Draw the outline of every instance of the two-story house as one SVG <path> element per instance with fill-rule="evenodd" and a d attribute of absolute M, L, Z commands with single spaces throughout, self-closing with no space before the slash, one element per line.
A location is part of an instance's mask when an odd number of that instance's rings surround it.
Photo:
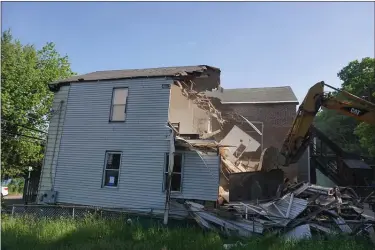
<path fill-rule="evenodd" d="M 246 144 L 246 150 L 250 155 L 259 153 L 264 147 L 279 146 L 291 125 L 298 102 L 290 87 L 255 89 L 227 90 L 221 91 L 220 82 L 220 69 L 208 66 L 188 66 L 147 69 L 100 71 L 65 79 L 49 84 L 49 89 L 55 93 L 44 162 L 39 183 L 37 202 L 83 205 L 140 210 L 144 209 L 163 212 L 167 198 L 168 175 L 171 175 L 171 198 L 214 202 L 218 198 L 221 159 L 218 148 L 214 146 L 221 142 L 235 146 Z M 247 119 L 234 120 L 229 117 L 233 110 Z M 209 140 L 198 139 L 205 135 L 221 130 Z M 262 133 L 260 138 L 249 125 L 257 126 Z M 171 153 L 173 156 L 173 170 L 169 170 Z M 295 175 L 293 167 L 285 171 Z M 219 124 L 226 120 L 225 127 Z M 171 136 L 178 134 L 173 140 Z M 237 159 L 239 155 L 231 158 Z"/>
<path fill-rule="evenodd" d="M 190 88 L 198 92 L 217 88 L 220 84 L 220 69 L 208 66 L 189 66 L 150 69 L 102 71 L 76 76 L 49 84 L 50 90 L 54 92 L 53 113 L 50 123 L 45 157 L 39 184 L 38 202 L 45 202 L 65 204 L 74 204 L 126 209 L 162 211 L 165 207 L 169 157 L 170 152 L 174 154 L 174 164 L 171 185 L 172 198 L 190 199 L 206 201 L 217 201 L 220 158 L 216 149 L 206 152 L 185 148 L 176 144 L 171 151 L 171 124 L 177 123 L 179 132 L 186 134 L 197 134 L 204 123 L 199 123 L 195 118 L 200 113 L 205 113 L 185 95 L 180 87 L 181 83 L 194 83 Z"/>

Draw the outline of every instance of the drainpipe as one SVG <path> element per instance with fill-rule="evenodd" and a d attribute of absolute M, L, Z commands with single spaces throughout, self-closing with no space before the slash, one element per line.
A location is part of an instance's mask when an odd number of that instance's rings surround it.
<path fill-rule="evenodd" d="M 169 216 L 170 202 L 171 185 L 173 169 L 174 165 L 175 142 L 175 137 L 173 129 L 172 129 L 168 127 L 170 130 L 170 134 L 169 138 L 170 142 L 169 152 L 168 173 L 167 181 L 168 179 L 166 190 L 165 210 L 164 213 L 164 224 L 167 225 Z"/>

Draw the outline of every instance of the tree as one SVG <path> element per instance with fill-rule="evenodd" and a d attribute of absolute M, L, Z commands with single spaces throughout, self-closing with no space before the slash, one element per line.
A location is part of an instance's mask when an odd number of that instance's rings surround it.
<path fill-rule="evenodd" d="M 343 82 L 343 88 L 353 93 L 358 96 L 368 99 L 370 102 L 375 103 L 375 58 L 371 58 L 367 57 L 360 62 L 356 60 L 349 63 L 349 65 L 343 68 L 338 74 L 340 78 Z M 362 147 L 367 150 L 370 156 L 375 157 L 375 126 L 365 123 L 361 123 L 354 129 L 354 134 L 358 136 Z"/>
<path fill-rule="evenodd" d="M 2 87 L 1 92 L 1 121 L 2 125 L 1 142 L 1 152 L 2 178 L 6 176 L 14 176 L 23 173 L 29 166 L 40 167 L 43 156 L 43 151 L 48 127 L 49 111 L 51 107 L 53 98 L 53 93 L 49 91 L 47 84 L 58 79 L 69 77 L 74 74 L 71 70 L 69 61 L 67 56 L 62 56 L 57 52 L 53 43 L 47 43 L 41 50 L 37 50 L 33 45 L 24 45 L 18 40 L 14 40 L 10 30 L 2 32 L 1 43 L 1 58 L 2 62 L 1 73 L 1 83 Z"/>
<path fill-rule="evenodd" d="M 333 111 L 329 110 L 323 110 L 316 118 L 315 125 L 333 141 L 347 151 L 365 156 L 371 156 L 375 157 L 375 127 L 365 123 L 361 123 L 354 119 L 346 116 L 340 115 Z M 338 76 L 342 82 L 342 89 L 362 98 L 369 100 L 371 102 L 375 103 L 375 59 L 367 57 L 360 61 L 356 60 L 352 61 L 339 72 Z"/>

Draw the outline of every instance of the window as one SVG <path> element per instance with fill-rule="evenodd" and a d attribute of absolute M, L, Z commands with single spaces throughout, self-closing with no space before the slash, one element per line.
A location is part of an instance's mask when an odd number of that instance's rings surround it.
<path fill-rule="evenodd" d="M 181 191 L 182 183 L 182 154 L 175 153 L 174 158 L 174 165 L 172 175 L 171 187 L 171 191 L 177 191 L 177 192 Z M 165 165 L 164 178 L 164 191 L 167 189 L 168 185 L 168 172 L 169 158 L 169 154 L 167 154 L 166 157 Z"/>
<path fill-rule="evenodd" d="M 105 162 L 104 171 L 103 186 L 110 187 L 117 187 L 118 185 L 119 176 L 119 172 L 121 161 L 121 153 L 119 152 L 106 152 Z"/>
<path fill-rule="evenodd" d="M 128 88 L 114 88 L 113 90 L 112 99 L 110 121 L 125 121 L 126 113 L 126 106 L 128 94 Z"/>
<path fill-rule="evenodd" d="M 236 150 L 233 155 L 235 158 L 239 158 L 243 153 L 246 149 L 246 146 L 245 145 L 241 143 Z"/>

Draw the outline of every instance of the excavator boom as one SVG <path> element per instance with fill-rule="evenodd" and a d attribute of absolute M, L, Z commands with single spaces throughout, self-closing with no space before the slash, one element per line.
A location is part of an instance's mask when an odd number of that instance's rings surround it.
<path fill-rule="evenodd" d="M 286 166 L 297 162 L 307 148 L 309 141 L 311 127 L 314 119 L 321 107 L 336 111 L 341 114 L 352 117 L 360 121 L 375 125 L 375 104 L 367 101 L 361 98 L 344 91 L 336 89 L 326 84 L 323 81 L 316 84 L 310 88 L 305 98 L 299 108 L 297 114 L 287 135 L 280 151 L 282 158 L 281 165 Z M 342 101 L 329 94 L 328 95 L 324 93 L 324 86 L 332 88 L 339 92 L 349 99 L 351 101 Z"/>

